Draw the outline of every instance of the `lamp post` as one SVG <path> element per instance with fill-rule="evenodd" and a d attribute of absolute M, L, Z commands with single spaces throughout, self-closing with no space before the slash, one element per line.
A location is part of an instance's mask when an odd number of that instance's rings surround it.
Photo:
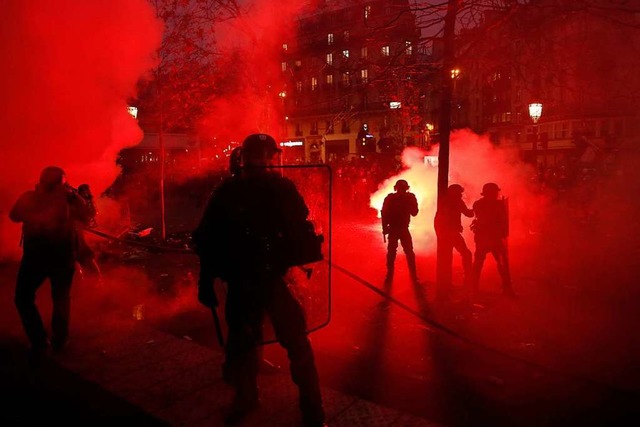
<path fill-rule="evenodd" d="M 542 114 L 542 107 L 543 107 L 542 103 L 531 103 L 528 105 L 529 115 L 532 120 L 534 124 L 534 139 L 532 144 L 532 148 L 535 165 L 537 171 L 537 160 L 538 138 L 538 129 L 537 124 Z"/>

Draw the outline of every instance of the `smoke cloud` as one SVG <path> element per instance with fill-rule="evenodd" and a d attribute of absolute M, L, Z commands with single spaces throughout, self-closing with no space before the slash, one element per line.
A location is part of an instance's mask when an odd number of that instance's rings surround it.
<path fill-rule="evenodd" d="M 162 24 L 155 18 L 153 10 L 146 0 L 114 0 L 107 2 L 89 2 L 81 0 L 62 0 L 53 2 L 44 0 L 6 0 L 0 6 L 0 55 L 3 59 L 3 75 L 0 81 L 0 116 L 2 164 L 0 171 L 0 258 L 18 252 L 19 226 L 8 223 L 7 213 L 19 193 L 33 188 L 42 169 L 49 165 L 58 165 L 66 171 L 69 182 L 75 186 L 87 182 L 98 195 L 117 177 L 116 156 L 121 148 L 133 145 L 141 140 L 142 133 L 135 120 L 127 113 L 127 100 L 134 96 L 137 80 L 154 65 L 154 53 L 161 40 Z"/>
<path fill-rule="evenodd" d="M 223 55 L 220 65 L 225 79 L 223 86 L 218 85 L 226 94 L 210 104 L 207 109 L 208 113 L 201 124 L 201 132 L 228 141 L 241 141 L 243 137 L 251 133 L 260 132 L 270 133 L 277 139 L 284 135 L 285 121 L 282 102 L 274 102 L 280 93 L 289 90 L 285 84 L 285 73 L 281 68 L 281 61 L 284 43 L 292 44 L 296 30 L 297 17 L 304 8 L 310 8 L 318 1 L 304 2 L 294 2 L 287 0 L 264 1 L 258 0 L 249 4 L 242 16 L 220 24 L 216 32 L 218 45 Z"/>
<path fill-rule="evenodd" d="M 533 173 L 532 167 L 519 160 L 517 149 L 492 144 L 487 137 L 478 135 L 468 130 L 459 130 L 451 134 L 451 146 L 449 184 L 457 183 L 464 187 L 463 199 L 469 208 L 479 197 L 484 183 L 496 182 L 502 190 L 502 196 L 509 199 L 510 215 L 510 239 L 515 242 L 525 239 L 531 243 L 531 232 L 537 228 L 547 209 L 549 199 L 544 194 L 536 192 L 531 180 Z M 414 241 L 417 250 L 426 254 L 435 254 L 436 242 L 433 220 L 435 216 L 437 203 L 437 164 L 438 146 L 429 152 L 413 147 L 406 148 L 402 154 L 403 169 L 399 174 L 384 181 L 370 199 L 371 207 L 380 210 L 385 196 L 394 191 L 393 186 L 398 179 L 404 179 L 408 181 L 411 190 L 418 198 L 420 212 L 412 222 Z M 468 243 L 474 239 L 469 230 L 471 219 L 463 218 L 464 236 Z"/>

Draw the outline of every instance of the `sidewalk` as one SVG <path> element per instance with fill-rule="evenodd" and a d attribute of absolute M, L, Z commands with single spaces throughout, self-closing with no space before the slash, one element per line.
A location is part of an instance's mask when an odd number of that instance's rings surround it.
<path fill-rule="evenodd" d="M 106 329 L 84 324 L 81 331 L 76 331 L 68 347 L 60 354 L 46 356 L 39 369 L 29 370 L 24 359 L 26 348 L 16 339 L 2 337 L 2 393 L 11 392 L 0 415 L 3 425 L 15 426 L 38 425 L 59 425 L 77 421 L 101 425 L 129 424 L 156 426 L 221 426 L 223 415 L 232 397 L 232 390 L 222 381 L 221 372 L 222 352 L 217 349 L 205 347 L 188 340 L 151 329 L 142 322 L 122 320 L 116 326 Z M 323 392 L 329 426 L 405 426 L 409 427 L 432 426 L 437 424 L 325 388 Z M 288 375 L 278 372 L 262 374 L 259 378 L 261 394 L 261 408 L 241 425 L 248 426 L 296 426 L 301 424 L 297 403 L 297 390 Z"/>

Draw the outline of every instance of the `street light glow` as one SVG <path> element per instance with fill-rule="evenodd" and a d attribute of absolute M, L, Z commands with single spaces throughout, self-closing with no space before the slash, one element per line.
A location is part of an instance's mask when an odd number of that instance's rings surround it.
<path fill-rule="evenodd" d="M 529 109 L 529 114 L 534 123 L 537 123 L 541 116 L 542 112 L 542 103 L 530 103 L 528 107 Z"/>

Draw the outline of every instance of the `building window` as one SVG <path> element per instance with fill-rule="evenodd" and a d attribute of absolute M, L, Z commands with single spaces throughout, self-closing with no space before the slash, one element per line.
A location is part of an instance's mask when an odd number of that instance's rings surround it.
<path fill-rule="evenodd" d="M 405 41 L 405 52 L 407 56 L 408 56 L 412 55 L 413 49 L 412 42 L 410 41 Z"/>
<path fill-rule="evenodd" d="M 383 56 L 389 56 L 390 54 L 390 48 L 387 44 L 387 46 L 383 46 L 381 49 L 381 52 Z"/>
<path fill-rule="evenodd" d="M 344 41 L 349 41 L 350 35 L 350 34 L 349 30 L 345 30 L 343 34 Z"/>
<path fill-rule="evenodd" d="M 368 70 L 366 69 L 362 69 L 360 75 L 361 73 L 361 77 L 362 83 L 367 83 L 368 81 Z"/>
<path fill-rule="evenodd" d="M 368 50 L 366 46 L 361 48 L 361 57 L 363 58 L 367 58 L 368 56 Z"/>
<path fill-rule="evenodd" d="M 342 75 L 342 80 L 343 86 L 347 87 L 348 86 L 350 85 L 350 77 L 349 72 L 344 72 Z"/>
<path fill-rule="evenodd" d="M 370 5 L 366 5 L 364 8 L 364 19 L 367 20 L 370 16 L 371 11 L 371 7 Z"/>
<path fill-rule="evenodd" d="M 331 74 L 327 74 L 326 77 L 326 84 L 330 86 L 334 85 L 333 84 L 333 75 Z"/>
<path fill-rule="evenodd" d="M 289 50 L 288 49 L 288 45 L 287 43 L 283 43 L 282 48 L 285 51 Z"/>
<path fill-rule="evenodd" d="M 342 120 L 341 133 L 350 133 L 350 129 L 349 124 L 347 121 L 348 120 Z"/>
<path fill-rule="evenodd" d="M 296 123 L 295 128 L 296 128 L 295 133 L 296 136 L 302 136 L 303 134 L 301 126 L 300 122 Z"/>
<path fill-rule="evenodd" d="M 318 122 L 316 121 L 312 121 L 311 124 L 310 134 L 313 135 L 318 135 Z"/>
<path fill-rule="evenodd" d="M 332 53 L 328 53 L 326 56 L 326 61 L 328 65 L 332 65 L 333 63 L 333 57 Z"/>
<path fill-rule="evenodd" d="M 281 68 L 283 72 L 287 70 L 287 64 L 286 62 L 282 62 L 281 64 Z"/>
<path fill-rule="evenodd" d="M 312 77 L 311 80 L 311 90 L 314 91 L 317 89 L 318 85 L 318 81 L 316 77 Z"/>
<path fill-rule="evenodd" d="M 302 92 L 303 84 L 302 86 L 302 81 L 297 81 L 296 84 L 296 89 L 298 92 Z"/>
<path fill-rule="evenodd" d="M 333 122 L 332 120 L 327 120 L 326 123 L 326 134 L 332 134 L 334 133 Z"/>
<path fill-rule="evenodd" d="M 327 33 L 327 44 L 329 45 L 333 45 L 334 41 L 334 35 L 333 33 L 329 33 L 328 35 Z"/>
<path fill-rule="evenodd" d="M 345 58 L 349 58 L 349 50 L 346 50 L 346 49 L 342 51 L 342 53 Z"/>

